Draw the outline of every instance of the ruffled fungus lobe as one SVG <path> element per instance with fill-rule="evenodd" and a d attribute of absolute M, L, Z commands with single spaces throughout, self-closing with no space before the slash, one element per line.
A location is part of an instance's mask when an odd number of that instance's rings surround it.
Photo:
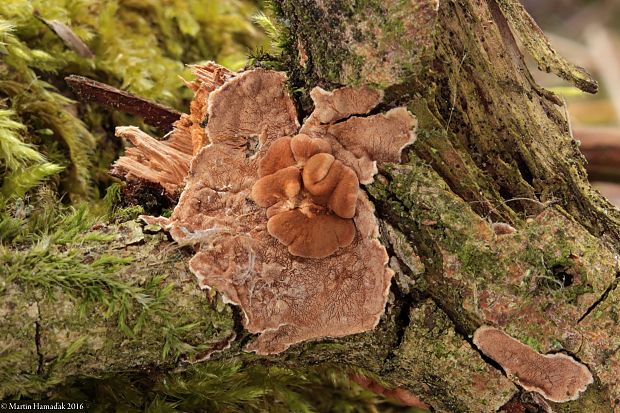
<path fill-rule="evenodd" d="M 162 223 L 177 242 L 194 246 L 196 254 L 190 261 L 190 269 L 196 276 L 201 288 L 216 288 L 227 302 L 241 306 L 245 316 L 244 325 L 251 333 L 261 333 L 246 349 L 262 354 L 277 353 L 300 341 L 360 333 L 374 328 L 383 313 L 393 272 L 387 267 L 388 255 L 378 240 L 378 225 L 373 206 L 359 186 L 358 169 L 385 158 L 398 159 L 404 142 L 411 143 L 415 137 L 410 129 L 403 135 L 400 130 L 416 123 L 411 113 L 399 119 L 390 117 L 398 126 L 384 124 L 390 130 L 399 130 L 392 140 L 382 132 L 380 140 L 386 145 L 379 151 L 372 136 L 363 132 L 359 139 L 340 143 L 338 130 L 328 131 L 335 121 L 351 114 L 364 115 L 379 102 L 381 94 L 367 89 L 342 89 L 332 92 L 321 91 L 313 114 L 301 133 L 293 101 L 286 92 L 284 73 L 257 69 L 229 76 L 222 85 L 203 95 L 197 94 L 191 110 L 199 108 L 208 118 L 203 141 L 208 142 L 192 159 L 185 189 L 171 218 L 144 218 L 149 222 Z M 384 114 L 340 120 L 342 124 L 354 125 L 362 119 L 384 120 Z M 358 156 L 347 150 L 348 143 L 354 143 Z M 366 171 L 366 180 L 372 177 L 371 171 Z"/>
<path fill-rule="evenodd" d="M 341 88 L 331 92 L 326 91 L 319 87 L 315 87 L 310 94 L 312 99 L 315 104 L 315 109 L 312 115 L 323 124 L 332 123 L 356 114 L 366 114 L 378 104 L 384 96 L 381 90 L 366 88 L 352 89 L 354 88 Z"/>
<path fill-rule="evenodd" d="M 275 140 L 259 162 L 259 179 L 252 188 L 252 198 L 259 206 L 267 208 L 268 232 L 286 246 L 292 255 L 309 258 L 324 258 L 335 252 L 338 248 L 350 245 L 355 235 L 355 227 L 352 220 L 355 214 L 359 187 L 357 176 L 353 170 L 331 156 L 331 147 L 327 141 L 319 138 L 311 138 L 305 135 L 297 135 L 292 138 L 285 137 Z"/>
<path fill-rule="evenodd" d="M 403 107 L 394 108 L 387 112 L 366 116 L 352 116 L 358 114 L 365 114 L 380 102 L 383 94 L 366 89 L 341 88 L 329 93 L 316 87 L 311 93 L 316 108 L 301 128 L 300 132 L 311 137 L 324 138 L 331 146 L 333 155 L 356 172 L 359 182 L 363 184 L 372 183 L 373 177 L 377 172 L 376 162 L 400 162 L 401 150 L 415 140 L 414 130 L 417 124 L 416 119 Z M 345 105 L 348 100 L 350 106 Z"/>
<path fill-rule="evenodd" d="M 562 354 L 541 355 L 528 346 L 509 336 L 501 330 L 488 326 L 482 326 L 475 331 L 473 340 L 474 344 L 486 355 L 495 361 L 526 390 L 538 392 L 547 399 L 554 402 L 565 402 L 577 399 L 580 393 L 586 390 L 587 386 L 593 382 L 593 376 L 585 365 L 575 361 L 572 357 Z"/>

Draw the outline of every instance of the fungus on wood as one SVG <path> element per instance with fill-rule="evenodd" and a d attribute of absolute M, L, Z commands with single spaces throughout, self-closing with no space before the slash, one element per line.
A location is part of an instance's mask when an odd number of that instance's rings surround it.
<path fill-rule="evenodd" d="M 184 190 L 171 218 L 144 217 L 147 221 L 161 223 L 178 243 L 194 245 L 196 253 L 188 265 L 202 288 L 216 288 L 227 302 L 241 306 L 245 316 L 244 325 L 251 333 L 261 333 L 247 348 L 260 354 L 278 353 L 303 340 L 337 337 L 367 331 L 375 327 L 383 313 L 393 272 L 387 267 L 388 255 L 378 239 L 378 224 L 372 204 L 358 182 L 370 182 L 376 170 L 375 162 L 399 160 L 401 148 L 414 141 L 415 118 L 403 108 L 394 109 L 386 114 L 366 115 L 381 100 L 381 93 L 364 88 L 345 88 L 330 92 L 314 89 L 315 110 L 300 130 L 294 103 L 286 91 L 286 75 L 261 68 L 225 76 L 224 83 L 205 94 L 197 93 L 191 108 L 191 118 L 195 127 L 196 112 L 204 113 L 208 119 L 202 140 L 206 143 L 192 159 Z"/>
<path fill-rule="evenodd" d="M 193 71 L 197 80 L 190 82 L 185 82 L 187 86 L 195 92 L 195 98 L 191 103 L 190 114 L 182 114 L 178 120 L 172 124 L 174 128 L 166 140 L 158 140 L 141 131 L 136 127 L 119 127 L 115 130 L 117 136 L 130 142 L 133 146 L 128 148 L 124 154 L 112 166 L 111 174 L 122 178 L 136 186 L 138 191 L 147 184 L 160 186 L 164 194 L 171 199 L 177 199 L 184 186 L 184 180 L 189 171 L 189 164 L 193 156 L 207 143 L 203 123 L 207 115 L 205 103 L 210 93 L 224 84 L 226 80 L 232 78 L 235 74 L 225 68 L 209 61 L 206 65 L 194 66 Z"/>
<path fill-rule="evenodd" d="M 530 347 L 509 336 L 504 332 L 496 328 L 488 326 L 482 326 L 474 332 L 473 342 L 483 353 L 495 361 L 502 367 L 509 377 L 514 378 L 525 390 L 537 392 L 550 401 L 561 403 L 577 399 L 593 381 L 593 377 L 588 368 L 571 357 L 564 354 L 555 354 L 543 355 L 538 353 Z"/>
<path fill-rule="evenodd" d="M 311 138 L 300 133 L 292 138 L 285 137 L 275 140 L 259 163 L 259 179 L 252 188 L 252 197 L 258 205 L 267 209 L 268 222 L 267 227 L 268 232 L 286 246 L 292 255 L 310 258 L 324 258 L 332 254 L 340 247 L 346 247 L 352 243 L 355 235 L 355 227 L 352 219 L 355 215 L 359 188 L 359 183 L 356 173 L 331 155 L 331 147 L 328 142 L 320 138 Z"/>

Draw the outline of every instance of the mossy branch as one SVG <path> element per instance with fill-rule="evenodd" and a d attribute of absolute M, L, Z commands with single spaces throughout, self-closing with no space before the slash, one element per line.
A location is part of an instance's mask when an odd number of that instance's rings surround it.
<path fill-rule="evenodd" d="M 69 286 L 82 285 L 83 277 L 70 277 L 47 290 L 29 276 L 2 284 L 5 300 L 11 309 L 0 328 L 7 333 L 0 348 L 12 349 L 2 356 L 3 391 L 27 393 L 44 389 L 72 377 L 147 368 L 170 369 L 185 361 L 184 353 L 199 359 L 207 343 L 222 351 L 210 357 L 291 366 L 337 363 L 360 368 L 390 384 L 407 387 L 439 412 L 495 412 L 507 403 L 536 403 L 541 409 L 549 402 L 530 396 L 477 350 L 470 336 L 481 324 L 491 324 L 541 353 L 565 352 L 586 364 L 596 380 L 578 400 L 552 406 L 554 411 L 611 411 L 620 397 L 617 316 L 620 306 L 617 253 L 620 236 L 620 215 L 588 185 L 582 158 L 553 97 L 533 83 L 515 43 L 506 41 L 508 29 L 496 2 L 456 1 L 333 3 L 281 0 L 277 5 L 291 38 L 283 57 L 293 89 L 309 90 L 309 86 L 369 82 L 386 88 L 385 106 L 407 105 L 419 118 L 419 136 L 402 165 L 383 164 L 374 184 L 366 187 L 376 203 L 378 216 L 392 227 L 384 235 L 397 276 L 384 317 L 373 332 L 297 345 L 280 355 L 262 359 L 241 352 L 252 336 L 242 329 L 242 314 L 198 290 L 186 266 L 188 255 L 161 233 L 134 223 L 95 228 L 90 234 L 115 235 L 114 241 L 95 241 L 84 235 L 77 244 L 50 243 L 37 258 L 25 261 L 56 279 L 59 260 L 108 283 L 85 286 L 99 292 L 87 301 Z M 16 228 L 28 210 L 16 207 L 6 222 L 14 238 L 36 239 Z M 201 393 L 196 383 L 181 389 L 180 394 Z M 398 24 L 404 14 L 416 25 L 416 30 Z M 9 261 L 5 268 L 13 272 L 25 270 Z M 301 48 L 308 55 L 305 66 L 299 58 Z M 354 41 L 331 42 L 327 39 L 345 39 L 348 33 Z M 63 359 L 62 370 L 53 366 L 57 359 Z M 230 349 L 221 344 L 233 336 Z M 500 232 L 506 225 L 515 231 Z"/>

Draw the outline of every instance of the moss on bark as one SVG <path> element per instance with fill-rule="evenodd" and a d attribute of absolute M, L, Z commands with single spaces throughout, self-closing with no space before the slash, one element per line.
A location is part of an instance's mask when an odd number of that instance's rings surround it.
<path fill-rule="evenodd" d="M 105 373 L 138 370 L 148 367 L 164 369 L 177 365 L 181 358 L 188 361 L 205 356 L 210 350 L 221 349 L 234 336 L 232 308 L 217 303 L 217 296 L 209 297 L 198 289 L 187 267 L 188 253 L 169 243 L 163 232 L 148 235 L 136 221 L 129 221 L 119 225 L 99 225 L 99 229 L 78 234 L 73 242 L 63 243 L 48 239 L 48 244 L 22 251 L 3 251 L 2 300 L 1 310 L 5 316 L 0 323 L 4 338 L 0 342 L 4 357 L 0 358 L 1 373 L 0 396 L 36 393 L 63 382 L 70 376 L 97 377 Z"/>
<path fill-rule="evenodd" d="M 528 71 L 502 10 L 495 1 L 454 0 L 441 2 L 435 16 L 432 2 L 419 2 L 420 8 L 389 2 L 359 3 L 283 0 L 276 3 L 290 36 L 283 62 L 291 76 L 292 87 L 305 93 L 314 85 L 356 84 L 370 82 L 386 89 L 385 107 L 406 104 L 420 120 L 419 136 L 402 165 L 383 165 L 375 183 L 366 188 L 376 203 L 379 217 L 392 227 L 384 237 L 390 247 L 397 276 L 388 307 L 380 325 L 373 332 L 294 346 L 282 355 L 252 361 L 299 365 L 337 363 L 360 369 L 391 384 L 404 386 L 431 404 L 435 411 L 493 412 L 513 397 L 520 400 L 524 394 L 492 363 L 478 354 L 469 336 L 481 324 L 493 324 L 540 352 L 564 352 L 585 362 L 597 380 L 581 399 L 556 407 L 564 412 L 582 408 L 611 412 L 620 396 L 617 373 L 620 369 L 616 248 L 620 239 L 620 214 L 588 185 L 582 157 L 572 137 L 557 98 L 536 85 Z M 102 313 L 100 300 L 82 320 L 66 290 L 55 301 L 37 298 L 45 313 L 11 324 L 26 347 L 15 357 L 23 362 L 14 377 L 54 378 L 131 367 L 172 365 L 173 355 L 161 358 L 169 328 L 180 332 L 179 342 L 195 345 L 221 339 L 232 331 L 234 317 L 228 308 L 218 313 L 186 278 L 183 253 L 169 251 L 165 240 L 145 235 L 144 246 L 125 246 L 112 255 L 134 259 L 114 273 L 125 283 L 145 283 L 154 272 L 169 275 L 157 285 L 172 285 L 160 313 L 154 312 L 134 336 L 119 332 L 119 321 L 91 316 Z M 240 357 L 242 347 L 252 337 L 240 331 L 232 348 L 216 356 L 223 359 Z M 51 366 L 69 349 L 75 350 L 71 358 L 82 362 L 55 371 Z M 406 12 L 418 26 L 417 32 L 400 31 L 397 17 Z M 43 374 L 37 375 L 27 357 L 35 353 L 43 354 Z M 26 297 L 41 293 L 17 283 L 9 288 Z M 493 224 L 509 224 L 515 231 L 508 234 L 496 234 Z M 122 346 L 138 356 L 129 359 L 115 350 Z M 32 346 L 33 335 L 44 339 L 45 346 Z M 126 313 L 131 327 L 141 316 Z M 40 319 L 38 330 L 31 327 L 32 319 Z M 183 329 L 193 319 L 199 326 Z M 85 336 L 82 346 L 70 345 Z M 170 321 L 165 314 L 181 314 Z M 368 78 L 369 69 L 380 78 Z M 171 258 L 161 260 L 162 249 Z M 29 309 L 21 301 L 16 308 Z M 181 345 L 181 353 L 193 352 Z M 17 378 L 10 385 L 22 386 Z M 104 343 L 92 338 L 105 336 Z"/>

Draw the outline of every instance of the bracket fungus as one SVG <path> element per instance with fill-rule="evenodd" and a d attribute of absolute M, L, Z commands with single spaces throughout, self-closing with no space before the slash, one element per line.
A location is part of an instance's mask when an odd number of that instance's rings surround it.
<path fill-rule="evenodd" d="M 321 138 L 311 138 L 303 134 L 298 134 L 291 138 L 285 137 L 275 140 L 259 162 L 259 178 L 254 184 L 251 195 L 253 200 L 261 207 L 267 208 L 267 231 L 287 247 L 290 254 L 297 256 L 311 258 L 324 258 L 335 252 L 337 248 L 349 246 L 353 241 L 355 234 L 355 227 L 352 219 L 355 215 L 359 188 L 358 178 L 354 171 L 335 158 L 331 153 L 331 145 Z"/>
<path fill-rule="evenodd" d="M 586 390 L 587 386 L 593 382 L 593 377 L 588 368 L 567 355 L 563 354 L 555 354 L 543 355 L 538 353 L 530 347 L 509 336 L 504 332 L 496 328 L 488 326 L 482 326 L 474 332 L 473 342 L 483 353 L 498 363 L 504 370 L 508 376 L 512 377 L 526 390 L 540 393 L 545 398 L 554 402 L 565 402 L 578 399 L 580 393 Z"/>
<path fill-rule="evenodd" d="M 293 101 L 286 91 L 286 75 L 261 68 L 218 77 L 222 84 L 200 86 L 201 76 L 192 87 L 196 92 L 207 88 L 207 93 L 197 93 L 191 107 L 189 131 L 197 131 L 197 118 L 208 120 L 199 139 L 193 136 L 192 143 L 204 142 L 191 161 L 185 187 L 171 218 L 143 217 L 148 222 L 162 224 L 177 242 L 193 245 L 196 253 L 188 265 L 202 288 L 216 288 L 226 301 L 240 306 L 245 316 L 244 325 L 248 331 L 260 334 L 246 349 L 262 354 L 278 353 L 303 340 L 342 336 L 374 329 L 383 313 L 393 272 L 387 267 L 388 255 L 378 239 L 378 224 L 373 205 L 358 184 L 371 182 L 376 169 L 375 161 L 398 161 L 402 147 L 414 141 L 415 118 L 404 108 L 393 109 L 386 114 L 366 114 L 381 101 L 382 93 L 364 88 L 344 88 L 329 92 L 316 88 L 312 92 L 316 108 L 301 129 Z M 213 72 L 214 63 L 193 70 Z"/>

